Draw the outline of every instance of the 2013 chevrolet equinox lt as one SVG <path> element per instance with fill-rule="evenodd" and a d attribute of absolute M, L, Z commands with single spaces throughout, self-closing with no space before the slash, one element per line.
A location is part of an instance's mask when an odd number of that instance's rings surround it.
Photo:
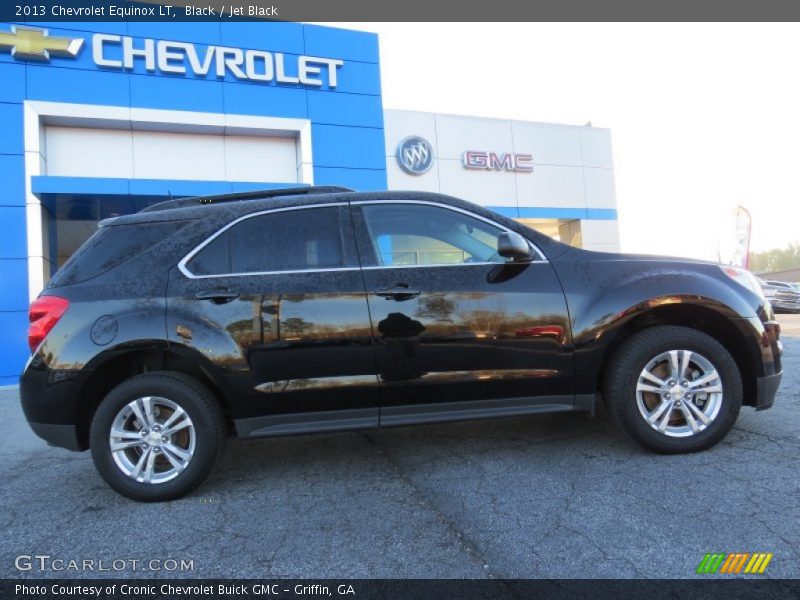
<path fill-rule="evenodd" d="M 601 397 L 611 417 L 642 445 L 661 453 L 695 452 L 712 446 L 729 432 L 743 404 L 760 410 L 772 405 L 781 376 L 779 328 L 756 280 L 745 270 L 686 260 L 592 252 L 570 247 L 484 208 L 442 195 L 407 192 L 355 193 L 344 188 L 307 188 L 166 201 L 135 214 L 110 219 L 60 268 L 30 309 L 29 343 L 33 353 L 21 377 L 21 402 L 32 429 L 51 444 L 75 450 L 90 449 L 99 474 L 119 493 L 141 501 L 166 500 L 187 494 L 204 480 L 228 436 L 255 437 L 562 411 L 592 411 Z"/>

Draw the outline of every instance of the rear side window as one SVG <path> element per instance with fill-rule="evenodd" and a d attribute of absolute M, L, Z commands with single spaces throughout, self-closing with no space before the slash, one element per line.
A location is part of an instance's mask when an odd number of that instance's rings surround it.
<path fill-rule="evenodd" d="M 247 218 L 226 229 L 215 237 L 187 262 L 186 267 L 191 274 L 199 276 L 289 271 L 335 268 L 345 266 L 339 206 L 330 207 L 299 209 L 269 213 Z"/>
<path fill-rule="evenodd" d="M 181 220 L 165 222 L 131 225 L 108 226 L 99 228 L 55 274 L 48 285 L 53 287 L 72 284 L 87 280 L 115 268 L 151 248 L 177 232 L 186 222 Z"/>

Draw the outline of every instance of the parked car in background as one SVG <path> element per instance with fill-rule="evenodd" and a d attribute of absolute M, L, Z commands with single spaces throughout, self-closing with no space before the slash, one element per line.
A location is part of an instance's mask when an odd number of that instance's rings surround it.
<path fill-rule="evenodd" d="M 766 280 L 758 279 L 765 296 L 771 303 L 775 312 L 785 312 L 796 313 L 800 312 L 800 287 L 796 284 L 774 280 Z"/>
<path fill-rule="evenodd" d="M 32 429 L 50 443 L 75 450 L 90 449 L 100 475 L 119 493 L 138 500 L 166 500 L 187 494 L 205 478 L 229 434 L 245 438 L 553 412 L 593 412 L 601 397 L 613 420 L 644 446 L 660 453 L 696 452 L 713 446 L 729 432 L 743 405 L 765 410 L 773 404 L 782 373 L 780 329 L 756 279 L 744 269 L 684 259 L 586 251 L 566 245 L 480 206 L 446 196 L 415 192 L 358 193 L 339 188 L 301 188 L 167 201 L 139 212 L 103 221 L 95 234 L 59 269 L 30 309 L 30 359 L 21 378 L 21 402 Z"/>

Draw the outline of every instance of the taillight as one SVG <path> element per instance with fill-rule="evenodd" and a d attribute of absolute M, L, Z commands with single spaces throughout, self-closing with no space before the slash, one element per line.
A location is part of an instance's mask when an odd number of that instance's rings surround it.
<path fill-rule="evenodd" d="M 30 323 L 28 333 L 28 341 L 31 351 L 34 352 L 53 328 L 68 308 L 69 304 L 68 300 L 55 296 L 41 296 L 32 302 L 29 309 L 29 319 Z"/>

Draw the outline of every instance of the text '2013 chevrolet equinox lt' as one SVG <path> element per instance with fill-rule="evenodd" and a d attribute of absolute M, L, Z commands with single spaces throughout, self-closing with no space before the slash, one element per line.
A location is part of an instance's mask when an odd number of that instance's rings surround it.
<path fill-rule="evenodd" d="M 308 188 L 171 200 L 133 214 L 109 219 L 56 273 L 30 308 L 29 343 L 33 353 L 21 377 L 21 401 L 31 428 L 49 443 L 74 450 L 90 449 L 99 474 L 119 493 L 138 500 L 165 500 L 182 496 L 203 482 L 229 434 L 244 438 L 564 411 L 593 412 L 600 397 L 612 418 L 643 446 L 662 453 L 694 452 L 714 446 L 731 428 L 742 405 L 763 409 L 772 406 L 781 376 L 780 330 L 755 278 L 744 270 L 689 260 L 595 252 L 573 248 L 481 207 L 442 195 L 411 192 L 356 193 L 342 188 Z"/>

